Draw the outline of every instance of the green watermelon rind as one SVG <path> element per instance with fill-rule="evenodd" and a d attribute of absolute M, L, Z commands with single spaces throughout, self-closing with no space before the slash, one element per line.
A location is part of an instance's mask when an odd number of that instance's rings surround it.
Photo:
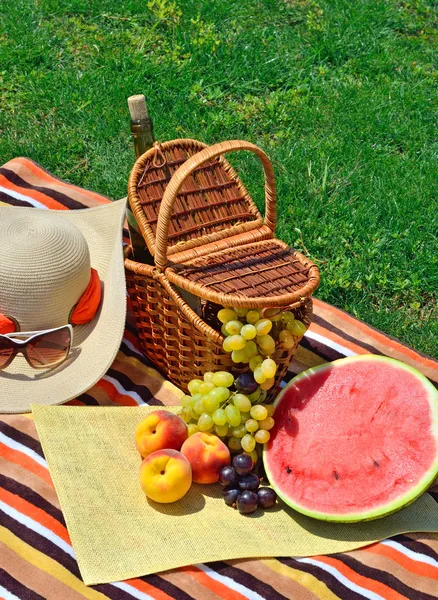
<path fill-rule="evenodd" d="M 387 516 L 396 512 L 412 503 L 424 493 L 433 483 L 438 476 L 438 391 L 427 378 L 414 368 L 397 360 L 387 357 L 368 354 L 351 356 L 311 368 L 299 374 L 288 383 L 275 400 L 274 404 L 275 408 L 280 404 L 288 388 L 305 378 L 333 367 L 333 365 L 342 365 L 347 363 L 363 361 L 374 361 L 387 363 L 394 367 L 408 371 L 417 378 L 427 391 L 432 418 L 431 423 L 431 431 L 436 441 L 437 455 L 433 464 L 416 485 L 398 498 L 377 508 L 343 515 L 338 513 L 328 513 L 310 510 L 287 496 L 275 483 L 275 478 L 268 461 L 269 450 L 265 446 L 263 450 L 263 457 L 264 467 L 272 487 L 280 498 L 289 506 L 301 514 L 320 520 L 343 523 L 350 523 L 373 520 Z"/>

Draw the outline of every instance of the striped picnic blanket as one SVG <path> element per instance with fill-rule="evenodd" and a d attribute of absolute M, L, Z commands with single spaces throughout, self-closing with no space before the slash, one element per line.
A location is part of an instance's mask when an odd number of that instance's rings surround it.
<path fill-rule="evenodd" d="M 0 415 L 0 597 L 9 600 L 77 600 L 81 599 L 148 600 L 232 599 L 303 600 L 364 600 L 430 600 L 438 598 L 438 534 L 401 535 L 353 552 L 308 558 L 274 558 L 258 560 L 236 560 L 197 565 L 132 580 L 88 587 L 83 584 L 57 497 L 52 483 L 31 416 L 27 415 Z M 340 310 L 316 299 L 314 322 L 304 338 L 288 377 L 307 367 L 348 355 L 372 353 L 394 357 L 416 367 L 438 385 L 438 362 L 407 347 Z M 176 403 L 172 384 L 164 381 L 141 354 L 132 320 L 128 318 L 124 340 L 114 364 L 97 385 L 69 404 L 80 405 L 127 405 Z M 0 168 L 0 204 L 57 209 L 80 209 L 109 201 L 100 195 L 81 189 L 55 178 L 29 159 L 15 159 Z M 438 486 L 429 491 L 438 502 Z"/>

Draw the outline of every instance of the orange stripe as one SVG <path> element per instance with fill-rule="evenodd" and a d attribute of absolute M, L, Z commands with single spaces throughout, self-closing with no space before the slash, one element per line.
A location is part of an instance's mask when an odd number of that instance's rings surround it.
<path fill-rule="evenodd" d="M 16 162 L 23 165 L 35 175 L 47 183 L 61 187 L 65 187 L 74 190 L 80 194 L 88 196 L 94 199 L 99 204 L 106 204 L 111 201 L 96 193 L 73 185 L 58 179 L 52 176 L 27 159 L 19 157 L 10 162 Z"/>
<path fill-rule="evenodd" d="M 310 330 L 344 347 L 349 349 L 358 354 L 369 354 L 369 351 L 364 349 L 357 345 L 351 342 L 315 323 L 311 323 Z"/>
<path fill-rule="evenodd" d="M 12 183 L 8 179 L 2 175 L 0 175 L 0 183 L 6 188 L 24 195 L 36 200 L 48 208 L 58 210 L 68 210 L 68 208 L 62 204 L 40 192 L 34 189 L 23 188 Z"/>
<path fill-rule="evenodd" d="M 188 573 L 201 584 L 206 587 L 225 600 L 247 600 L 246 597 L 234 590 L 232 590 L 227 586 L 211 578 L 200 569 L 195 566 L 181 567 L 181 570 Z"/>
<path fill-rule="evenodd" d="M 137 402 L 131 397 L 127 395 L 119 393 L 113 384 L 106 380 L 102 379 L 96 385 L 96 387 L 101 388 L 105 392 L 107 396 L 111 401 L 124 406 L 138 406 Z"/>
<path fill-rule="evenodd" d="M 384 345 L 405 355 L 412 359 L 421 363 L 438 372 L 438 367 L 436 362 L 420 355 L 413 350 L 379 332 L 374 330 L 364 323 L 356 319 L 347 313 L 339 310 L 334 307 L 314 298 L 313 300 L 316 307 L 320 305 L 322 309 L 335 313 L 339 318 L 351 324 L 368 335 L 370 337 Z"/>
<path fill-rule="evenodd" d="M 71 545 L 71 542 L 66 528 L 53 517 L 43 510 L 20 497 L 6 490 L 0 489 L 0 499 L 10 506 L 14 508 L 19 512 L 29 517 L 53 532 L 67 543 Z"/>
<path fill-rule="evenodd" d="M 336 569 L 350 581 L 364 588 L 382 596 L 386 600 L 408 600 L 405 596 L 400 594 L 386 585 L 382 583 L 361 575 L 356 572 L 341 561 L 328 556 L 317 556 L 315 559 L 331 566 Z"/>
<path fill-rule="evenodd" d="M 147 594 L 151 596 L 157 600 L 173 600 L 173 598 L 161 590 L 139 579 L 131 579 L 129 580 L 125 580 L 125 584 L 126 583 L 132 586 L 138 590 Z"/>
<path fill-rule="evenodd" d="M 13 449 L 2 443 L 0 443 L 0 453 L 2 457 L 11 462 L 19 465 L 41 478 L 53 487 L 53 483 L 50 476 L 49 471 L 40 465 L 35 461 L 20 451 Z"/>
<path fill-rule="evenodd" d="M 367 552 L 383 556 L 395 562 L 407 570 L 415 574 L 433 579 L 438 581 L 438 568 L 434 566 L 414 560 L 394 548 L 381 544 L 375 544 L 363 549 Z"/>

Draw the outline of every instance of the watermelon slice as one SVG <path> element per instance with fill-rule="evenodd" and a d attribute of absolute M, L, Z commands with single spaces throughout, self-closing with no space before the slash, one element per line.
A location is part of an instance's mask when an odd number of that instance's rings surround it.
<path fill-rule="evenodd" d="M 265 469 L 273 487 L 284 502 L 299 512 L 321 520 L 344 522 L 354 522 L 379 518 L 394 512 L 412 502 L 430 486 L 438 474 L 438 392 L 426 378 L 414 369 L 394 359 L 371 355 L 362 355 L 342 359 L 310 369 L 298 375 L 282 390 L 275 403 L 275 425 L 263 455 Z"/>

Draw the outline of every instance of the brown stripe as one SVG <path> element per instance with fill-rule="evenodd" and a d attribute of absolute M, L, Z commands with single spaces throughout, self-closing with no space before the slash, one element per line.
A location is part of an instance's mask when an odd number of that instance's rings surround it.
<path fill-rule="evenodd" d="M 13 594 L 18 598 L 26 598 L 26 600 L 44 600 L 44 598 L 28 587 L 27 587 L 15 579 L 8 573 L 2 568 L 0 568 L 0 584 L 7 590 Z"/>
<path fill-rule="evenodd" d="M 194 597 L 188 594 L 184 591 L 162 577 L 158 575 L 153 574 L 141 579 L 145 582 L 164 592 L 176 600 L 194 600 Z"/>
<path fill-rule="evenodd" d="M 103 406 L 113 406 L 117 405 L 109 398 L 104 389 L 96 385 L 87 391 L 87 395 L 94 399 L 97 404 Z"/>
<path fill-rule="evenodd" d="M 83 208 L 93 207 L 99 204 L 94 198 L 89 196 L 85 191 L 55 176 L 42 167 L 37 163 L 29 159 L 19 161 L 12 160 L 3 166 L 17 173 L 30 184 L 34 187 L 42 185 L 60 192 L 70 198 L 74 201 L 81 204 Z M 31 163 L 44 173 L 50 177 L 51 181 L 45 181 L 32 172 L 26 163 Z M 104 195 L 95 193 L 106 201 L 112 201 Z M 59 200 L 67 207 L 68 204 Z"/>
<path fill-rule="evenodd" d="M 354 551 L 354 558 L 360 561 L 375 572 L 378 571 L 391 574 L 405 585 L 424 594 L 428 594 L 432 596 L 437 588 L 437 582 L 409 571 L 403 567 L 397 562 L 379 554 L 375 554 L 371 552 L 362 550 Z"/>
<path fill-rule="evenodd" d="M 48 539 L 23 525 L 0 510 L 0 523 L 17 537 L 35 549 L 45 554 L 57 562 L 69 571 L 76 577 L 81 578 L 76 560 Z"/>
<path fill-rule="evenodd" d="M 347 333 L 348 329 L 344 326 L 341 328 L 334 325 L 329 321 L 314 313 L 313 317 L 313 321 L 328 331 L 333 333 L 351 342 L 373 354 L 382 355 L 382 352 L 375 346 L 371 344 L 365 342 Z"/>
<path fill-rule="evenodd" d="M 18 482 L 14 479 L 9 478 L 2 474 L 0 474 L 0 487 L 22 498 L 36 507 L 39 508 L 57 520 L 61 525 L 66 526 L 61 510 L 55 507 L 41 496 L 26 486 Z"/>
<path fill-rule="evenodd" d="M 98 592 L 104 594 L 105 598 L 109 598 L 112 600 L 133 600 L 133 596 L 119 588 L 110 584 L 98 584 L 100 585 L 90 586 L 90 587 Z"/>
<path fill-rule="evenodd" d="M 193 577 L 188 573 L 184 571 L 176 570 L 160 573 L 161 578 L 171 583 L 176 587 L 182 590 L 194 598 L 202 600 L 223 600 L 223 598 L 219 596 L 212 591 L 201 584 Z M 232 600 L 231 594 L 229 599 Z M 230 593 L 232 593 L 230 589 Z"/>
<path fill-rule="evenodd" d="M 310 574 L 323 583 L 336 595 L 343 600 L 363 600 L 363 596 L 356 593 L 350 588 L 345 586 L 335 577 L 323 569 L 314 565 L 304 563 L 300 563 L 291 558 L 279 558 L 278 556 L 277 560 L 286 565 L 294 569 Z"/>
<path fill-rule="evenodd" d="M 53 506 L 58 509 L 60 508 L 59 500 L 53 486 L 50 485 L 45 481 L 23 467 L 14 463 L 4 460 L 1 465 L 1 473 L 6 476 L 24 485 L 38 494 Z"/>
<path fill-rule="evenodd" d="M 123 359 L 119 354 L 112 366 L 113 377 L 120 381 L 120 382 L 127 391 L 136 391 L 145 402 L 152 404 L 154 400 L 167 405 L 178 405 L 179 403 L 175 393 L 163 386 L 164 380 L 161 378 L 149 376 L 143 372 L 143 368 L 140 368 Z M 127 380 L 131 383 L 128 385 Z"/>
<path fill-rule="evenodd" d="M 208 564 L 209 567 L 233 580 L 251 590 L 256 591 L 261 595 L 270 600 L 284 600 L 289 597 L 284 596 L 271 585 L 248 572 L 238 568 L 238 561 L 231 561 L 227 562 L 217 561 Z"/>
<path fill-rule="evenodd" d="M 2 566 L 13 577 L 18 580 L 27 587 L 34 590 L 44 598 L 52 598 L 62 600 L 83 600 L 83 596 L 48 573 L 34 566 L 7 546 L 0 542 L 2 562 Z M 21 596 L 24 600 L 28 596 Z"/>
<path fill-rule="evenodd" d="M 152 378 L 143 377 L 143 380 L 141 384 L 137 384 L 127 373 L 130 371 L 129 364 L 125 363 L 120 364 L 120 362 L 116 360 L 106 374 L 110 377 L 116 379 L 127 393 L 129 392 L 136 393 L 144 403 L 148 403 L 154 400 L 153 394 L 150 388 L 155 388 L 154 383 Z M 131 370 L 131 374 L 134 375 L 134 374 Z M 162 387 L 162 382 L 160 384 Z"/>
<path fill-rule="evenodd" d="M 423 355 L 403 344 L 398 340 L 358 320 L 339 309 L 334 309 L 328 305 L 322 306 L 318 300 L 318 305 L 315 310 L 316 314 L 341 330 L 346 331 L 357 340 L 369 344 L 377 349 L 385 355 L 402 361 L 416 368 L 434 382 L 438 381 L 438 361 L 431 357 Z M 368 335 L 363 329 L 366 328 L 376 332 L 388 340 L 388 343 L 375 339 L 372 335 Z M 355 327 L 352 323 L 343 321 L 342 314 L 344 314 L 361 324 L 361 328 Z M 400 344 L 400 350 L 392 346 Z M 406 353 L 402 351 L 406 347 Z"/>
<path fill-rule="evenodd" d="M 393 538 L 394 540 L 410 550 L 414 552 L 427 555 L 436 561 L 438 561 L 438 540 L 432 537 L 433 533 L 429 539 L 427 536 L 429 534 L 419 533 L 415 533 L 411 534 L 399 535 Z"/>
<path fill-rule="evenodd" d="M 54 200 L 69 209 L 79 209 L 84 208 L 83 204 L 73 199 L 70 195 L 65 193 L 67 190 L 58 191 L 49 185 L 46 187 L 43 181 L 34 177 L 32 183 L 23 178 L 23 169 L 20 169 L 20 174 L 18 174 L 16 170 L 0 167 L 0 174 L 4 176 L 10 183 L 24 190 L 22 194 L 26 195 L 27 191 L 30 197 L 32 197 L 32 191 L 34 190 Z"/>
<path fill-rule="evenodd" d="M 319 597 L 312 593 L 309 589 L 285 575 L 279 573 L 269 567 L 269 563 L 274 564 L 277 559 L 265 559 L 262 561 L 256 560 L 234 561 L 226 561 L 233 566 L 247 573 L 257 579 L 264 582 L 272 587 L 281 595 L 291 600 L 319 600 Z"/>
<path fill-rule="evenodd" d="M 332 556 L 342 562 L 360 575 L 374 581 L 378 581 L 396 591 L 400 594 L 412 600 L 436 600 L 436 596 L 432 596 L 427 593 L 423 593 L 418 589 L 414 589 L 400 581 L 394 574 L 380 569 L 376 569 L 371 567 L 357 559 L 355 556 L 346 554 L 337 554 Z"/>
<path fill-rule="evenodd" d="M 369 329 L 383 336 L 418 355 L 419 357 L 424 358 L 429 361 L 435 362 L 437 366 L 436 367 L 438 370 L 438 360 L 434 357 L 421 352 L 400 341 L 399 339 L 359 319 L 348 313 L 342 309 L 330 305 L 318 299 L 315 299 L 315 304 L 314 309 L 318 314 L 324 312 L 332 314 L 334 319 L 343 321 L 342 315 L 345 315 L 361 324 L 366 326 Z M 341 316 L 336 316 L 338 312 Z"/>
<path fill-rule="evenodd" d="M 1 415 L 0 424 L 2 420 L 6 424 L 31 437 L 35 440 L 39 441 L 38 435 L 36 429 L 34 421 L 30 418 L 22 415 L 6 414 Z"/>
<path fill-rule="evenodd" d="M 41 457 L 44 458 L 40 442 L 36 440 L 31 436 L 24 433 L 18 429 L 10 425 L 3 421 L 2 423 L 0 420 L 0 432 L 9 438 L 30 449 Z"/>

